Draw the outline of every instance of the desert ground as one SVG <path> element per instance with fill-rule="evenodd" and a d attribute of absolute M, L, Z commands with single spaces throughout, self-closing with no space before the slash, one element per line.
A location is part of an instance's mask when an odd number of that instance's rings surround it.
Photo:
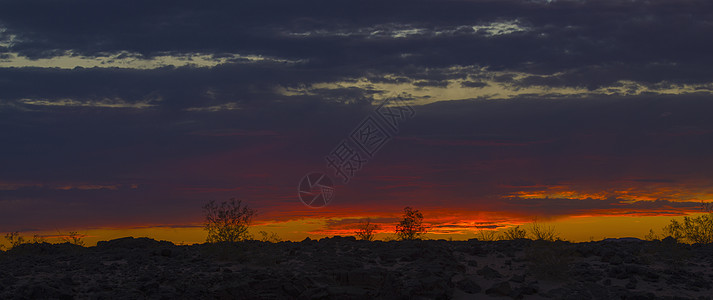
<path fill-rule="evenodd" d="M 438 240 L 394 241 L 359 241 L 350 236 L 277 243 L 249 241 L 231 244 L 199 244 L 187 246 L 149 239 L 128 237 L 99 243 L 91 248 L 68 244 L 24 244 L 0 253 L 0 298 L 5 299 L 479 299 L 492 297 L 509 299 L 711 299 L 713 294 L 713 245 L 688 245 L 668 241 L 611 240 L 579 243 L 520 240 L 498 241 L 454 241 Z"/>

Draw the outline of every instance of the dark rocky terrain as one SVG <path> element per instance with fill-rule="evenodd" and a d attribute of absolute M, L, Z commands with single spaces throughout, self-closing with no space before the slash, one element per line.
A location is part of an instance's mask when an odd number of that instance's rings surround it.
<path fill-rule="evenodd" d="M 375 242 L 357 241 L 353 238 L 334 237 L 314 241 L 269 243 L 256 241 L 228 244 L 180 246 L 144 238 L 126 238 L 103 242 L 94 247 L 86 248 L 69 244 L 24 244 L 0 254 L 0 299 L 341 299 L 477 299 L 491 297 L 525 299 L 713 299 L 713 245 L 686 245 L 673 242 L 609 241 L 578 243 L 521 240 L 492 242 L 443 240 Z"/>

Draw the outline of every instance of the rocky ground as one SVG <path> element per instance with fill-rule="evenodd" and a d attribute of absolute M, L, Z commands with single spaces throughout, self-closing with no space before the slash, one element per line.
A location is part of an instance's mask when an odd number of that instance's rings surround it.
<path fill-rule="evenodd" d="M 492 242 L 443 240 L 375 242 L 356 241 L 348 236 L 298 242 L 269 243 L 253 241 L 234 244 L 178 246 L 145 238 L 124 238 L 100 243 L 95 247 L 86 248 L 68 244 L 25 244 L 0 254 L 0 299 L 329 299 L 478 299 L 490 297 L 525 299 L 711 299 L 713 294 L 713 245 L 686 245 L 673 242 L 609 241 L 578 243 L 521 240 Z"/>

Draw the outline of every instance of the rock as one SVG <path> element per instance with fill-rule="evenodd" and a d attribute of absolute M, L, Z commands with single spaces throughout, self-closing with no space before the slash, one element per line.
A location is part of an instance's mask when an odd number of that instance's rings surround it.
<path fill-rule="evenodd" d="M 166 241 L 157 241 L 153 239 L 144 237 L 138 238 L 128 237 L 120 238 L 108 241 L 99 241 L 96 247 L 100 249 L 113 248 L 136 249 L 150 248 L 164 246 L 174 246 L 174 244 L 170 242 Z"/>
<path fill-rule="evenodd" d="M 384 277 L 383 271 L 379 269 L 369 269 L 371 270 L 363 269 L 346 272 L 347 280 L 348 285 L 356 286 L 369 287 L 374 287 L 379 286 L 382 284 Z"/>
<path fill-rule="evenodd" d="M 313 288 L 305 291 L 301 294 L 299 295 L 298 299 L 328 299 L 329 295 L 327 288 Z"/>
<path fill-rule="evenodd" d="M 632 237 L 624 237 L 620 238 L 607 238 L 601 241 L 606 242 L 644 242 L 644 241 L 638 238 Z"/>
<path fill-rule="evenodd" d="M 625 287 L 628 289 L 636 289 L 637 283 L 637 281 L 635 277 L 631 277 Z"/>
<path fill-rule="evenodd" d="M 160 255 L 164 257 L 171 257 L 172 255 L 173 254 L 171 249 L 166 248 L 161 250 Z"/>
<path fill-rule="evenodd" d="M 593 254 L 593 251 L 591 246 L 587 245 L 582 245 L 578 247 L 576 251 L 582 256 L 585 257 L 587 257 Z"/>
<path fill-rule="evenodd" d="M 646 270 L 642 275 L 642 280 L 649 282 L 658 282 L 660 276 L 657 274 L 655 272 Z"/>
<path fill-rule="evenodd" d="M 456 287 L 462 290 L 467 293 L 472 294 L 478 293 L 481 291 L 481 287 L 475 282 L 469 278 L 464 278 L 464 279 L 457 282 L 456 283 Z"/>
<path fill-rule="evenodd" d="M 477 273 L 477 274 L 482 276 L 486 278 L 486 279 L 490 279 L 501 278 L 502 276 L 499 272 L 493 269 L 488 266 L 486 266 L 475 272 Z"/>
<path fill-rule="evenodd" d="M 625 261 L 618 255 L 614 255 L 609 259 L 609 263 L 613 265 L 619 265 L 623 263 Z"/>
<path fill-rule="evenodd" d="M 509 283 L 510 282 L 501 282 L 495 284 L 484 292 L 488 295 L 495 296 L 510 296 L 513 291 Z"/>
<path fill-rule="evenodd" d="M 526 285 L 518 289 L 520 294 L 527 295 L 531 295 L 536 294 L 539 290 L 539 288 L 537 286 L 533 285 Z"/>
<path fill-rule="evenodd" d="M 361 287 L 340 286 L 327 287 L 327 294 L 333 299 L 362 299 L 367 298 L 369 294 L 369 290 L 365 289 Z"/>
<path fill-rule="evenodd" d="M 626 279 L 630 277 L 631 275 L 627 270 L 619 266 L 614 267 L 610 268 L 607 274 L 608 277 L 619 279 Z"/>
<path fill-rule="evenodd" d="M 677 239 L 670 236 L 667 237 L 662 240 L 663 243 L 668 244 L 675 244 L 677 243 Z"/>
<path fill-rule="evenodd" d="M 452 294 L 452 287 L 449 280 L 447 280 L 440 276 L 433 275 L 421 278 L 419 281 L 419 287 L 416 294 L 426 296 L 431 299 L 447 299 L 451 298 Z"/>
<path fill-rule="evenodd" d="M 284 292 L 293 298 L 299 296 L 304 290 L 305 289 L 300 289 L 295 285 L 291 283 L 283 283 L 281 287 Z"/>
<path fill-rule="evenodd" d="M 515 275 L 511 277 L 509 281 L 511 281 L 517 283 L 523 283 L 525 281 L 525 277 L 522 275 Z"/>
<path fill-rule="evenodd" d="M 76 285 L 76 283 L 73 279 L 71 275 L 65 275 L 60 279 L 60 283 L 64 285 L 71 286 Z"/>

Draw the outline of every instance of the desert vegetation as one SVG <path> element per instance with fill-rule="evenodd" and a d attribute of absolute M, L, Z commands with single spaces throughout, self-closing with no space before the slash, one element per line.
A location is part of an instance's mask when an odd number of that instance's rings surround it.
<path fill-rule="evenodd" d="M 376 224 L 372 224 L 370 219 L 367 219 L 366 221 L 358 223 L 357 230 L 355 233 L 356 238 L 360 240 L 371 241 L 373 241 L 375 237 L 375 231 L 379 229 L 379 226 Z"/>
<path fill-rule="evenodd" d="M 701 202 L 701 210 L 705 213 L 696 217 L 684 216 L 682 220 L 675 219 L 671 219 L 669 224 L 662 228 L 663 234 L 659 235 L 652 228 L 644 237 L 645 239 L 651 241 L 658 240 L 664 237 L 670 237 L 679 242 L 695 244 L 694 243 L 706 244 L 713 243 L 713 203 L 707 203 Z"/>
<path fill-rule="evenodd" d="M 0 245 L 0 250 L 10 250 L 26 244 L 48 244 L 52 242 L 45 237 L 40 235 L 35 234 L 30 240 L 22 236 L 20 232 L 14 231 L 16 232 L 10 232 L 5 234 L 4 238 L 9 246 Z M 80 246 L 84 246 L 83 235 L 76 232 L 71 232 L 66 235 L 60 233 L 59 235 L 55 237 L 60 239 L 63 243 L 67 243 L 76 245 Z"/>
<path fill-rule="evenodd" d="M 11 249 L 19 246 L 20 245 L 25 243 L 25 238 L 20 235 L 19 232 L 10 232 L 5 235 L 5 239 L 8 241 L 9 245 L 9 249 Z"/>
<path fill-rule="evenodd" d="M 523 239 L 527 238 L 527 232 L 518 225 L 518 226 L 511 227 L 507 229 L 501 234 L 500 239 L 503 240 L 508 240 Z"/>
<path fill-rule="evenodd" d="M 553 241 L 559 239 L 558 234 L 554 226 L 540 223 L 536 220 L 531 223 L 530 228 L 530 235 L 534 240 Z"/>
<path fill-rule="evenodd" d="M 492 229 L 488 229 L 484 227 L 480 227 L 476 226 L 476 238 L 481 241 L 494 241 L 498 239 L 498 234 L 496 230 Z"/>
<path fill-rule="evenodd" d="M 427 228 L 423 224 L 423 216 L 421 212 L 412 208 L 407 206 L 404 209 L 403 219 L 396 226 L 396 236 L 401 240 L 414 240 L 420 238 L 427 233 Z"/>
<path fill-rule="evenodd" d="M 260 231 L 257 233 L 261 236 L 259 240 L 263 242 L 267 242 L 274 243 L 281 242 L 282 240 L 278 234 L 273 232 Z"/>
<path fill-rule="evenodd" d="M 662 241 L 646 242 L 625 240 L 573 243 L 561 240 L 554 227 L 537 222 L 511 227 L 499 232 L 493 228 L 477 227 L 479 238 L 465 241 L 427 239 L 423 236 L 427 231 L 421 211 L 406 206 L 393 235 L 383 241 L 375 241 L 374 234 L 379 227 L 369 219 L 357 224 L 354 237 L 327 237 L 317 240 L 307 238 L 300 242 L 282 241 L 276 233 L 264 231 L 249 234 L 252 217 L 257 213 L 242 202 L 232 200 L 205 206 L 206 221 L 216 221 L 211 227 L 217 236 L 202 244 L 187 246 L 144 238 L 123 238 L 100 242 L 95 246 L 83 248 L 82 236 L 75 231 L 50 237 L 36 236 L 28 239 L 17 232 L 5 234 L 5 240 L 14 250 L 0 253 L 0 298 L 16 295 L 26 298 L 139 298 L 148 299 L 159 298 L 334 299 L 403 299 L 417 297 L 429 299 L 478 298 L 497 296 L 519 299 L 531 296 L 554 299 L 608 299 L 672 297 L 697 299 L 713 290 L 708 258 L 712 245 L 689 245 L 675 242 L 672 237 Z M 33 270 L 39 270 L 48 282 L 25 280 Z M 705 226 L 705 222 L 683 220 L 681 226 Z M 45 239 L 62 239 L 62 244 L 49 244 Z M 703 275 L 690 270 L 703 270 Z"/>
<path fill-rule="evenodd" d="M 207 239 L 207 243 L 236 242 L 246 240 L 252 238 L 248 230 L 253 218 L 257 213 L 256 211 L 243 204 L 241 199 L 231 198 L 230 200 L 222 202 L 218 204 L 213 200 L 209 201 L 203 208 L 205 215 L 204 229 L 208 232 Z"/>

